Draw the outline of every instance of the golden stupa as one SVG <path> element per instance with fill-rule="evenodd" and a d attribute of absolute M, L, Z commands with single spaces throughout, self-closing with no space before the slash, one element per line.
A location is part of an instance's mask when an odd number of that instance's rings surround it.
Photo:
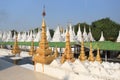
<path fill-rule="evenodd" d="M 42 16 L 43 14 L 42 26 L 41 39 L 41 41 L 39 43 L 39 48 L 37 48 L 36 52 L 36 56 L 35 54 L 33 59 L 35 63 L 48 64 L 49 64 L 53 61 L 54 57 L 54 55 L 52 55 L 52 49 L 50 49 L 48 43 L 46 33 L 46 25 L 44 17 L 45 17 L 45 11 L 44 10 Z"/>
<path fill-rule="evenodd" d="M 67 60 L 71 62 L 74 62 L 75 60 L 73 54 L 71 50 L 70 41 L 70 36 L 69 32 L 67 32 L 66 37 L 66 44 L 64 53 L 62 55 L 61 61 L 59 62 L 63 63 Z"/>
<path fill-rule="evenodd" d="M 88 60 L 92 62 L 96 61 L 95 60 L 92 50 L 92 43 L 90 41 L 90 48 Z"/>
<path fill-rule="evenodd" d="M 18 45 L 17 39 L 17 35 L 13 46 L 13 47 L 12 51 L 11 51 L 14 55 L 19 54 L 19 56 L 21 51 Z"/>
<path fill-rule="evenodd" d="M 84 48 L 84 43 L 83 36 L 82 36 L 81 49 L 79 57 L 80 61 L 85 61 L 86 59 Z"/>
<path fill-rule="evenodd" d="M 58 55 L 57 45 L 54 51 L 54 55 L 56 59 L 57 58 L 59 54 Z"/>
<path fill-rule="evenodd" d="M 95 60 L 101 63 L 102 63 L 102 60 L 100 56 L 100 51 L 98 47 L 97 52 L 96 59 Z"/>
<path fill-rule="evenodd" d="M 32 39 L 30 51 L 29 49 L 29 55 L 34 55 L 36 53 L 34 47 L 34 39 Z"/>

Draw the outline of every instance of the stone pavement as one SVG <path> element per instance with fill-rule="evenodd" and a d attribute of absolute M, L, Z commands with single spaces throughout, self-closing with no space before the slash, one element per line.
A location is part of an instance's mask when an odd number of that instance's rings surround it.
<path fill-rule="evenodd" d="M 57 79 L 52 77 L 39 72 L 35 72 L 31 70 L 27 69 L 21 67 L 8 62 L 4 60 L 0 59 L 0 80 L 59 80 Z"/>

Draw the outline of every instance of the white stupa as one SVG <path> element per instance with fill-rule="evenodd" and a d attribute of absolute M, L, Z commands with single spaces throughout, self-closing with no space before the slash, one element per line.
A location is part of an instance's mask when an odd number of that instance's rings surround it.
<path fill-rule="evenodd" d="M 17 39 L 16 38 L 16 32 L 14 32 L 13 36 L 13 40 Z"/>
<path fill-rule="evenodd" d="M 66 34 L 64 30 L 63 31 L 61 34 L 63 41 L 65 41 L 65 34 Z"/>
<path fill-rule="evenodd" d="M 100 41 L 105 41 L 105 39 L 103 35 L 103 31 L 101 32 L 101 36 L 99 40 Z"/>
<path fill-rule="evenodd" d="M 119 30 L 119 34 L 117 38 L 116 42 L 120 42 L 120 32 Z"/>
<path fill-rule="evenodd" d="M 2 42 L 2 36 L 3 34 L 0 30 L 0 42 Z"/>
<path fill-rule="evenodd" d="M 30 35 L 30 31 L 28 31 L 27 34 L 27 39 L 28 39 Z"/>
<path fill-rule="evenodd" d="M 54 33 L 52 40 L 52 42 L 59 42 L 63 41 L 60 31 L 60 27 L 58 26 Z"/>
<path fill-rule="evenodd" d="M 51 41 L 51 37 L 50 32 L 48 26 L 47 28 L 47 32 L 46 33 L 48 42 L 49 41 Z"/>
<path fill-rule="evenodd" d="M 70 39 L 71 42 L 73 42 L 77 39 L 76 38 L 75 34 L 72 28 L 72 25 L 70 23 L 69 27 Z"/>
<path fill-rule="evenodd" d="M 79 25 L 77 35 L 77 40 L 81 42 L 82 40 L 82 34 L 80 26 L 80 23 Z"/>
<path fill-rule="evenodd" d="M 22 33 L 18 32 L 18 41 L 20 42 L 22 38 L 21 34 Z"/>
<path fill-rule="evenodd" d="M 30 34 L 27 40 L 27 42 L 31 42 L 33 38 L 33 35 L 32 30 L 31 30 Z"/>
<path fill-rule="evenodd" d="M 89 28 L 88 39 L 91 41 L 95 41 L 92 35 L 90 27 Z"/>
<path fill-rule="evenodd" d="M 35 30 L 33 30 L 33 38 L 35 39 L 37 34 Z"/>
<path fill-rule="evenodd" d="M 7 33 L 5 31 L 3 34 L 2 41 L 5 42 L 7 38 Z"/>
<path fill-rule="evenodd" d="M 39 42 L 41 38 L 41 31 L 38 27 L 38 32 L 34 40 L 35 42 Z"/>
<path fill-rule="evenodd" d="M 12 42 L 13 40 L 11 31 L 10 31 L 6 34 L 8 35 L 6 41 L 7 42 Z"/>
<path fill-rule="evenodd" d="M 88 37 L 85 26 L 84 27 L 83 38 L 86 43 L 88 41 Z"/>
<path fill-rule="evenodd" d="M 25 31 L 22 35 L 22 37 L 21 42 L 25 42 L 27 39 L 27 33 Z"/>

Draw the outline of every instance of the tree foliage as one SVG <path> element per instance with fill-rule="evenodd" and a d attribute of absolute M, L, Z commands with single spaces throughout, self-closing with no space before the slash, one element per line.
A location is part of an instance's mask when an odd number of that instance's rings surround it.
<path fill-rule="evenodd" d="M 105 38 L 105 40 L 110 41 L 115 41 L 117 38 L 119 33 L 120 27 L 120 25 L 113 21 L 108 18 L 105 18 L 92 22 L 91 26 L 92 30 L 93 36 L 96 40 L 100 40 L 99 39 L 101 35 L 102 34 L 100 34 L 102 30 L 103 32 L 103 34 Z"/>
<path fill-rule="evenodd" d="M 86 24 L 88 23 L 79 23 L 75 25 L 74 24 L 75 32 L 76 33 L 77 33 L 79 24 L 80 24 L 81 30 L 83 32 L 84 25 L 86 26 L 86 30 L 88 34 L 89 28 L 90 25 L 91 29 L 91 30 L 93 37 L 96 39 L 94 40 L 99 40 L 101 35 L 101 31 L 103 31 L 103 35 L 105 38 L 105 40 L 110 41 L 115 41 L 117 39 L 119 32 L 120 28 L 120 24 L 117 23 L 108 18 L 104 18 L 93 22 L 92 23 L 91 25 Z"/>

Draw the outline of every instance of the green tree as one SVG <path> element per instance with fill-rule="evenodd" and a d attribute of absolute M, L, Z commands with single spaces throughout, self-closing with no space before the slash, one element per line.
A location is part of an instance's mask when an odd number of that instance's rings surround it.
<path fill-rule="evenodd" d="M 93 37 L 97 40 L 99 40 L 100 36 L 100 32 L 103 31 L 105 39 L 109 41 L 115 41 L 118 35 L 118 33 L 120 29 L 120 25 L 113 21 L 108 18 L 105 18 L 92 22 L 92 25 L 91 26 L 93 30 L 92 29 Z"/>

